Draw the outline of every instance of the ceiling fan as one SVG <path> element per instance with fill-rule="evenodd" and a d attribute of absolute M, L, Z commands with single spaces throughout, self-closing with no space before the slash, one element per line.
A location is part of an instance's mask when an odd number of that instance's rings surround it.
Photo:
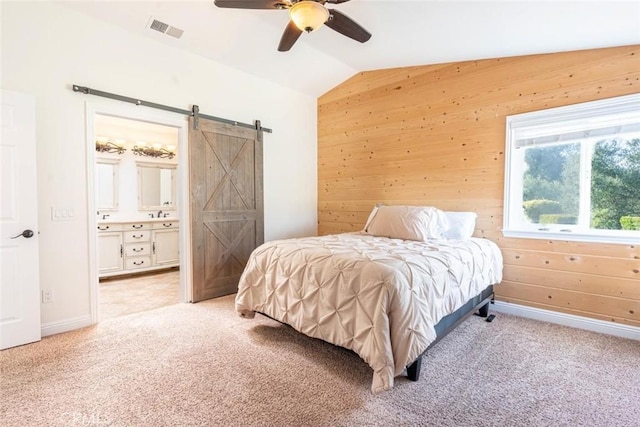
<path fill-rule="evenodd" d="M 326 9 L 325 4 L 337 4 L 344 3 L 350 0 L 214 0 L 214 4 L 218 7 L 223 8 L 252 9 L 289 9 L 290 21 L 282 36 L 277 51 L 289 51 L 303 31 L 312 32 L 324 24 L 335 31 L 362 43 L 367 41 L 372 37 L 370 33 L 346 15 L 334 9 Z"/>

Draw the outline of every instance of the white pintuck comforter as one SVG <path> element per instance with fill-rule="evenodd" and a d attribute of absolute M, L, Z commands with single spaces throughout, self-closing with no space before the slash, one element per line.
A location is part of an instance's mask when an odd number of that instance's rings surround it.
<path fill-rule="evenodd" d="M 334 235 L 275 241 L 260 246 L 252 253 L 240 281 L 236 301 L 236 310 L 241 316 L 251 318 L 256 311 L 288 324 L 304 334 L 353 350 L 374 369 L 372 392 L 377 393 L 391 388 L 395 377 L 422 353 L 436 337 L 434 327 L 440 319 L 456 310 L 491 284 L 498 284 L 502 278 L 502 257 L 498 246 L 487 239 L 414 241 L 375 237 L 360 232 Z"/>

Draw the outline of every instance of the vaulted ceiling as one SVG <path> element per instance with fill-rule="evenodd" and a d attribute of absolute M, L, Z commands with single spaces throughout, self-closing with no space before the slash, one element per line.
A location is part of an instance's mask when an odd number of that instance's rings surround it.
<path fill-rule="evenodd" d="M 277 52 L 277 46 L 289 18 L 286 10 L 243 10 L 217 8 L 212 1 L 102 1 L 84 0 L 63 3 L 68 7 L 169 45 L 207 57 L 218 62 L 315 97 L 319 96 L 357 72 L 375 69 L 489 58 L 640 44 L 640 1 L 593 1 L 561 1 L 539 0 L 535 1 L 383 0 L 355 0 L 327 7 L 338 9 L 372 33 L 371 40 L 362 44 L 345 37 L 325 26 L 310 34 L 303 34 L 289 52 Z M 179 39 L 147 28 L 154 18 L 185 31 Z"/>

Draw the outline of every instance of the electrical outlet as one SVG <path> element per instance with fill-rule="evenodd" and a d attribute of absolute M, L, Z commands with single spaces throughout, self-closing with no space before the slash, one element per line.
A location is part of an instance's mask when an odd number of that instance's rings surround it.
<path fill-rule="evenodd" d="M 52 290 L 48 289 L 50 290 L 42 290 L 41 293 L 42 303 L 51 303 L 53 300 L 53 294 Z"/>

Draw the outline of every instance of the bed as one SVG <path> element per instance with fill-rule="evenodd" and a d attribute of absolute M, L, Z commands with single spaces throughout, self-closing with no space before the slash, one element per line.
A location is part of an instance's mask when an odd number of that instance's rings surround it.
<path fill-rule="evenodd" d="M 325 236 L 271 241 L 252 252 L 240 281 L 236 301 L 236 310 L 242 317 L 251 318 L 258 312 L 291 326 L 299 332 L 354 351 L 373 369 L 372 392 L 377 393 L 393 388 L 395 377 L 406 371 L 411 379 L 418 380 L 421 356 L 429 347 L 452 329 L 477 307 L 486 315 L 486 305 L 492 294 L 494 285 L 502 280 L 502 256 L 497 246 L 489 240 L 477 238 L 448 238 L 444 232 L 448 224 L 436 208 L 408 207 L 410 211 L 430 212 L 417 219 L 404 212 L 401 226 L 375 209 L 363 231 Z M 389 231 L 390 224 L 397 229 Z M 406 207 L 393 207 L 397 211 Z"/>

